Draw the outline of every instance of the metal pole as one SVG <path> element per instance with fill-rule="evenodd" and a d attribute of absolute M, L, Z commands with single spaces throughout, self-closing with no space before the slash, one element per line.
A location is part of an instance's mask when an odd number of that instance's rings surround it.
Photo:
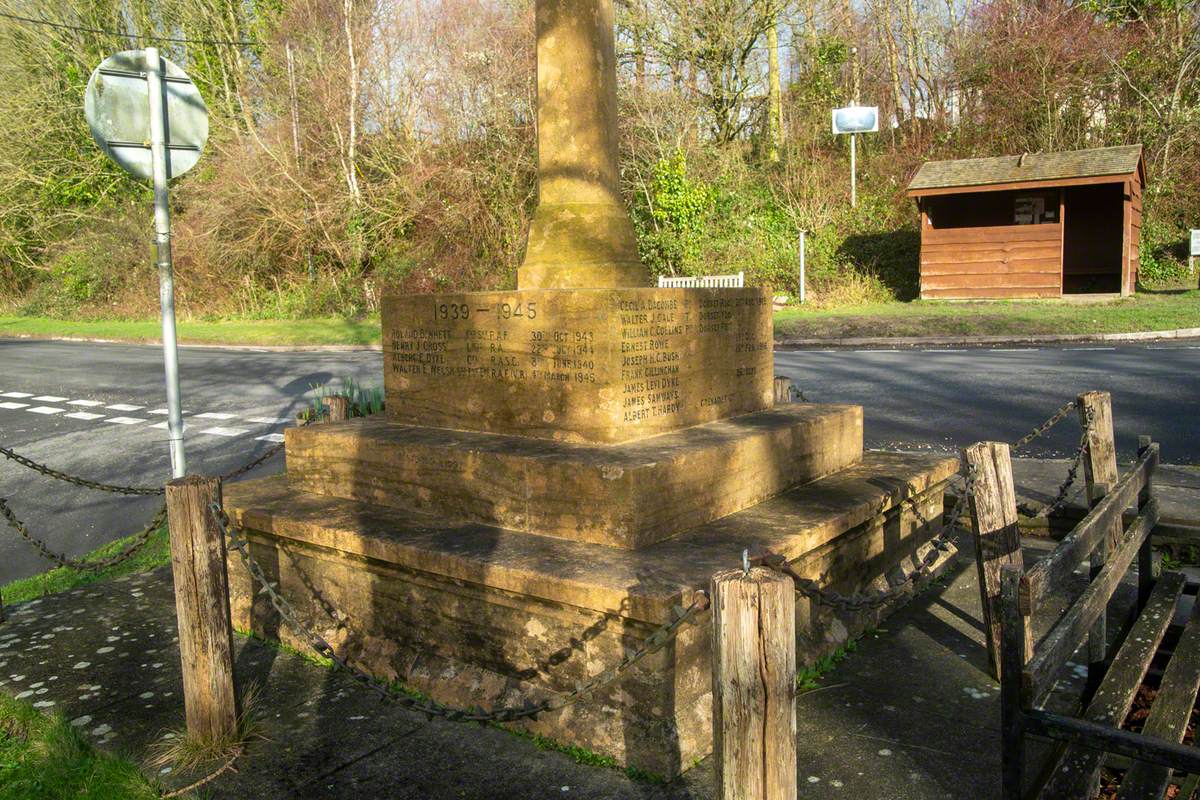
<path fill-rule="evenodd" d="M 804 304 L 806 295 L 805 256 L 805 248 L 806 230 L 800 229 L 799 252 L 799 300 L 800 304 Z"/>
<path fill-rule="evenodd" d="M 168 193 L 168 155 L 166 145 L 166 111 L 162 75 L 162 63 L 157 48 L 150 47 L 145 50 L 147 72 L 153 181 L 156 259 L 159 277 L 165 376 L 168 405 L 168 434 L 173 478 L 183 477 L 186 473 L 178 364 Z"/>
<path fill-rule="evenodd" d="M 856 206 L 856 133 L 850 133 L 850 160 L 851 182 L 851 202 L 852 208 Z"/>

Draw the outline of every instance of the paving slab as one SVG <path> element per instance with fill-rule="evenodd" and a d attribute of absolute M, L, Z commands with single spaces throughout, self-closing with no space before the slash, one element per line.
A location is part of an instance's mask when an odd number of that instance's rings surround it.
<path fill-rule="evenodd" d="M 581 765 L 563 753 L 539 749 L 529 740 L 500 729 L 428 719 L 378 699 L 346 677 L 299 655 L 240 635 L 235 638 L 235 669 L 241 686 L 258 683 L 259 734 L 237 766 L 205 787 L 206 798 L 341 798 L 594 798 L 602 800 L 716 800 L 711 759 L 704 760 L 670 784 L 635 781 L 616 769 Z M 969 546 L 949 573 L 861 640 L 855 652 L 822 680 L 822 687 L 798 697 L 800 797 L 894 800 L 986 800 L 999 796 L 998 688 L 987 672 L 974 565 Z M 184 725 L 170 571 L 160 569 L 9 607 L 9 620 L 0 625 L 0 690 L 39 704 L 46 711 L 61 710 L 98 746 L 146 764 L 155 747 Z M 146 772 L 172 787 L 188 784 L 203 771 L 180 774 L 146 766 Z M 1030 560 L 1048 549 L 1048 540 L 1031 542 Z"/>

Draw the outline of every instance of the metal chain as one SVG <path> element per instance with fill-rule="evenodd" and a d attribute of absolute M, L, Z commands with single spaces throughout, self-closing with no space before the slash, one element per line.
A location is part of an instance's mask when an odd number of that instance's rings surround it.
<path fill-rule="evenodd" d="M 1077 400 L 1072 400 L 1060 408 L 1044 422 L 1035 428 L 1011 446 L 1010 450 L 1015 451 L 1019 450 L 1046 433 L 1065 418 L 1077 405 Z"/>
<path fill-rule="evenodd" d="M 162 496 L 166 490 L 162 487 L 145 487 L 113 485 L 77 477 L 37 462 L 8 448 L 0 447 L 0 455 L 45 476 L 85 488 L 116 494 L 142 496 Z M 284 450 L 285 443 L 281 442 L 274 445 L 247 463 L 221 476 L 222 480 L 229 481 L 242 476 L 274 457 Z M 299 427 L 304 427 L 317 421 L 321 415 L 317 414 L 306 419 Z"/>
<path fill-rule="evenodd" d="M 144 529 L 138 532 L 131 543 L 119 553 L 100 560 L 84 561 L 69 558 L 64 554 L 52 551 L 45 542 L 33 536 L 24 524 L 17 518 L 4 498 L 0 498 L 0 513 L 14 530 L 44 557 L 60 566 L 79 570 L 96 572 L 115 566 L 129 559 L 145 545 L 153 533 L 166 521 L 167 511 L 165 503 Z"/>
<path fill-rule="evenodd" d="M 1076 481 L 1079 469 L 1088 450 L 1089 437 L 1093 426 L 1094 412 L 1090 407 L 1085 407 L 1080 440 L 1075 451 L 1064 482 L 1060 485 L 1053 500 L 1040 508 L 1031 502 L 1023 500 L 1018 503 L 1018 510 L 1024 516 L 1034 518 L 1046 518 L 1062 510 L 1070 500 L 1069 494 L 1071 488 Z"/>
<path fill-rule="evenodd" d="M 284 451 L 286 442 L 279 442 L 266 450 L 262 454 L 243 465 L 221 476 L 221 481 L 231 481 L 249 472 Z M 296 427 L 306 427 L 319 421 L 321 417 L 327 415 L 328 411 L 320 411 L 307 417 Z"/>
<path fill-rule="evenodd" d="M 0 455 L 32 470 L 52 478 L 85 488 L 106 492 L 125 495 L 158 496 L 164 494 L 164 487 L 143 487 L 114 485 L 89 480 L 65 473 L 34 461 L 7 448 L 0 447 Z"/>
<path fill-rule="evenodd" d="M 710 602 L 706 593 L 697 592 L 690 607 L 673 607 L 670 621 L 658 628 L 636 648 L 615 665 L 578 685 L 571 691 L 553 698 L 516 707 L 499 708 L 491 711 L 456 709 L 431 700 L 415 697 L 381 682 L 350 664 L 326 640 L 303 623 L 292 605 L 268 579 L 259 565 L 250 554 L 247 541 L 218 504 L 211 504 L 210 510 L 218 527 L 229 540 L 231 549 L 237 552 L 247 569 L 283 620 L 304 639 L 316 654 L 331 661 L 336 667 L 349 673 L 354 680 L 383 698 L 432 718 L 438 717 L 453 721 L 504 722 L 536 717 L 541 714 L 561 709 L 592 693 L 609 686 L 647 655 L 658 650 L 674 638 L 682 626 L 708 607 Z"/>
<path fill-rule="evenodd" d="M 272 458 L 284 450 L 285 442 L 279 442 L 266 450 L 264 453 L 248 462 L 240 467 L 220 476 L 222 481 L 231 481 L 249 472 Z"/>
<path fill-rule="evenodd" d="M 877 609 L 905 594 L 914 583 L 921 578 L 930 575 L 941 554 L 950 550 L 958 538 L 954 533 L 968 496 L 974 491 L 975 473 L 970 469 L 964 479 L 964 488 L 951 512 L 951 522 L 942 532 L 928 541 L 930 548 L 914 569 L 901 580 L 887 590 L 870 594 L 858 593 L 847 595 L 820 586 L 817 581 L 800 575 L 781 554 L 767 553 L 754 559 L 747 559 L 747 563 L 758 563 L 791 577 L 798 593 L 818 604 L 841 611 L 852 612 Z M 920 511 L 915 497 L 905 497 L 900 503 L 908 504 L 921 523 L 928 526 L 929 522 Z"/>

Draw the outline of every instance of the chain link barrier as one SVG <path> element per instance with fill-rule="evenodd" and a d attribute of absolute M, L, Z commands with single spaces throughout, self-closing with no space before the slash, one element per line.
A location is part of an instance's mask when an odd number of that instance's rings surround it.
<path fill-rule="evenodd" d="M 886 590 L 872 593 L 861 592 L 848 595 L 821 586 L 816 580 L 800 575 L 782 555 L 769 552 L 754 558 L 745 557 L 746 564 L 759 564 L 791 577 L 798 593 L 817 604 L 839 611 L 853 613 L 878 609 L 907 594 L 916 582 L 925 577 L 930 577 L 942 554 L 952 551 L 960 535 L 956 533 L 968 496 L 974 491 L 975 473 L 970 469 L 964 479 L 964 486 L 950 514 L 950 522 L 939 534 L 928 541 L 929 549 L 916 565 L 914 569 Z M 901 499 L 900 505 L 908 505 L 921 524 L 928 526 L 932 524 L 920 510 L 918 498 L 910 496 Z"/>
<path fill-rule="evenodd" d="M 37 550 L 43 557 L 61 567 L 67 567 L 78 570 L 96 572 L 118 565 L 132 557 L 147 543 L 154 532 L 165 523 L 167 515 L 165 503 L 151 520 L 121 552 L 103 559 L 84 561 L 70 558 L 64 554 L 51 550 L 44 541 L 32 535 L 23 522 L 16 517 L 6 499 L 0 497 L 0 512 L 10 527 Z"/>
<path fill-rule="evenodd" d="M 0 447 L 0 455 L 23 466 L 48 477 L 84 488 L 110 493 L 125 495 L 148 496 L 162 496 L 166 490 L 161 487 L 120 486 L 89 480 L 63 472 L 39 463 L 17 453 L 11 449 Z"/>
<path fill-rule="evenodd" d="M 303 622 L 292 605 L 269 580 L 259 564 L 249 553 L 249 543 L 239 528 L 233 525 L 220 505 L 212 504 L 209 509 L 220 531 L 229 540 L 229 548 L 237 553 L 253 579 L 261 588 L 258 594 L 265 594 L 283 621 L 305 640 L 314 653 L 329 660 L 338 668 L 346 672 L 358 683 L 391 702 L 433 718 L 484 723 L 533 719 L 541 714 L 556 711 L 614 683 L 627 671 L 648 655 L 660 649 L 672 640 L 683 626 L 710 605 L 706 592 L 697 592 L 689 607 L 673 607 L 670 620 L 658 628 L 616 664 L 562 695 L 537 702 L 485 711 L 478 709 L 459 709 L 409 694 L 383 683 L 349 663 L 323 638 Z"/>
<path fill-rule="evenodd" d="M 1009 449 L 1014 452 L 1023 448 L 1046 433 L 1069 415 L 1078 405 L 1078 400 L 1072 400 L 1061 407 L 1044 422 L 1035 428 L 1012 445 Z"/>
<path fill-rule="evenodd" d="M 135 496 L 162 496 L 165 492 L 164 487 L 121 486 L 94 481 L 66 473 L 35 461 L 8 448 L 0 447 L 0 454 L 18 464 L 48 477 L 87 489 L 116 494 Z M 261 454 L 239 467 L 220 476 L 223 481 L 231 481 L 247 473 L 276 456 L 284 450 L 285 442 L 280 442 L 273 445 Z M 312 423 L 316 418 L 310 418 L 298 427 L 303 427 Z"/>
<path fill-rule="evenodd" d="M 1063 482 L 1057 489 L 1054 499 L 1040 507 L 1028 500 L 1018 500 L 1018 510 L 1022 515 L 1035 519 L 1043 519 L 1061 511 L 1071 499 L 1070 491 L 1077 479 L 1078 473 L 1088 449 L 1088 443 L 1094 420 L 1094 413 L 1091 408 L 1085 408 L 1080 439 Z"/>
<path fill-rule="evenodd" d="M 147 526 L 137 533 L 131 544 L 118 554 L 101 560 L 85 561 L 69 558 L 64 554 L 51 549 L 45 541 L 34 536 L 23 521 L 16 516 L 6 498 L 0 498 L 0 514 L 11 528 L 38 551 L 41 556 L 57 565 L 85 571 L 100 571 L 117 565 L 132 557 L 144 546 L 151 536 L 166 520 L 167 513 L 165 503 Z M 166 488 L 124 486 L 102 483 L 71 475 L 39 463 L 17 453 L 11 449 L 0 447 L 0 455 L 45 476 L 84 488 L 115 494 L 139 496 L 163 496 Z M 222 481 L 230 481 L 249 472 L 282 452 L 285 444 L 281 442 L 274 445 L 252 460 L 221 477 Z M 319 416 L 313 416 L 301 423 L 300 428 L 319 420 Z"/>
<path fill-rule="evenodd" d="M 878 609 L 905 594 L 916 581 L 931 574 L 942 553 L 950 550 L 957 542 L 960 534 L 956 532 L 961 521 L 968 499 L 974 493 L 975 472 L 969 468 L 952 509 L 941 533 L 929 540 L 930 548 L 912 571 L 887 590 L 874 593 L 858 593 L 847 595 L 821 587 L 817 581 L 801 576 L 782 555 L 770 553 L 751 559 L 747 556 L 746 563 L 756 563 L 773 569 L 792 578 L 798 593 L 816 603 L 839 611 L 854 612 Z M 1039 507 L 1028 501 L 1020 501 L 1018 510 L 1027 517 L 1044 518 L 1060 511 L 1069 501 L 1070 489 L 1075 483 L 1087 449 L 1094 416 L 1091 408 L 1085 408 L 1081 436 L 1064 481 L 1058 488 L 1052 501 Z M 1050 417 L 1012 445 L 1011 450 L 1021 449 L 1047 433 L 1078 407 L 1078 400 L 1072 400 L 1055 411 Z M 922 525 L 932 528 L 932 523 L 922 512 L 917 498 L 909 496 L 901 499 L 901 505 L 907 504 Z"/>

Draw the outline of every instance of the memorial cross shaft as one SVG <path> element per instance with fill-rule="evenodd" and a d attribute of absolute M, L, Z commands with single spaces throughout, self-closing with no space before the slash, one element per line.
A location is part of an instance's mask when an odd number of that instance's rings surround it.
<path fill-rule="evenodd" d="M 639 287 L 650 285 L 650 275 L 640 261 L 632 222 L 621 198 L 619 181 L 615 46 L 612 0 L 538 0 L 536 5 L 537 81 L 538 205 L 530 227 L 524 261 L 518 272 L 518 289 Z"/>

